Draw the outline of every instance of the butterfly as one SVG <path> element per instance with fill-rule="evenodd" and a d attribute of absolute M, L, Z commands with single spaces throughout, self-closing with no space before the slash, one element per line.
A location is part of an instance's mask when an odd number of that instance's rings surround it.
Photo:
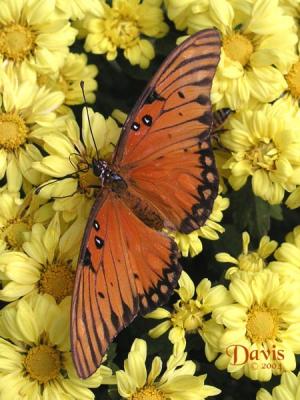
<path fill-rule="evenodd" d="M 220 55 L 220 35 L 215 29 L 206 29 L 195 34 L 182 43 L 167 57 L 142 94 L 123 126 L 119 142 L 115 149 L 111 163 L 95 157 L 92 164 L 93 172 L 100 181 L 102 189 L 98 194 L 89 216 L 81 246 L 72 301 L 71 318 L 71 343 L 73 359 L 77 373 L 82 379 L 90 376 L 100 365 L 109 345 L 120 331 L 138 315 L 145 315 L 168 300 L 176 285 L 182 269 L 178 261 L 179 253 L 175 241 L 165 233 L 164 228 L 187 234 L 203 225 L 211 212 L 218 189 L 218 178 L 210 138 L 213 121 L 210 99 L 210 90 Z"/>

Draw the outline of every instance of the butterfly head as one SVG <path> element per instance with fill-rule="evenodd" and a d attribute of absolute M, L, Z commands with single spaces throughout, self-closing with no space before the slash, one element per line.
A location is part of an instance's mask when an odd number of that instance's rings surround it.
<path fill-rule="evenodd" d="M 100 179 L 102 187 L 110 187 L 114 192 L 119 193 L 120 193 L 127 189 L 127 185 L 123 178 L 114 171 L 112 170 L 110 166 L 106 161 L 102 160 L 93 159 L 92 165 L 93 169 L 93 173 Z"/>

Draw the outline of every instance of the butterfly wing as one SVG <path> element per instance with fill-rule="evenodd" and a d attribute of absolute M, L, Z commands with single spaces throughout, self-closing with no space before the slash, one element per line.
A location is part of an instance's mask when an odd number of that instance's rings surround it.
<path fill-rule="evenodd" d="M 215 29 L 207 29 L 195 34 L 175 49 L 162 65 L 138 101 L 137 105 L 124 124 L 120 141 L 115 153 L 114 162 L 136 196 L 145 199 L 162 214 L 168 226 L 185 233 L 189 233 L 203 224 L 210 214 L 218 189 L 218 178 L 209 136 L 213 121 L 210 99 L 211 84 L 219 60 L 220 48 L 220 37 Z"/>
<path fill-rule="evenodd" d="M 148 227 L 136 217 L 120 198 L 110 192 L 104 192 L 102 196 L 97 200 L 92 210 L 81 247 L 72 304 L 71 338 L 73 359 L 79 376 L 85 378 L 91 375 L 100 364 L 108 346 L 119 331 L 128 325 L 138 313 L 145 314 L 167 301 L 177 282 L 181 270 L 177 260 L 177 248 L 175 243 L 167 236 Z"/>

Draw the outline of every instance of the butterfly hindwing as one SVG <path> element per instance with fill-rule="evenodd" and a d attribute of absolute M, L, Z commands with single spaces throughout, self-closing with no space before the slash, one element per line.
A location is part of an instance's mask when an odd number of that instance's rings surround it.
<path fill-rule="evenodd" d="M 210 213 L 218 188 L 218 178 L 214 158 L 209 139 L 213 121 L 210 99 L 210 91 L 220 53 L 220 37 L 215 29 L 207 29 L 195 34 L 175 49 L 162 65 L 148 86 L 125 123 L 115 157 L 115 162 L 135 195 L 145 199 L 162 213 L 169 226 L 184 233 L 188 233 L 203 225 Z"/>
<path fill-rule="evenodd" d="M 138 313 L 145 314 L 167 301 L 177 282 L 180 272 L 180 267 L 177 261 L 177 248 L 175 243 L 167 236 L 150 228 L 137 218 L 121 199 L 111 192 L 105 192 L 96 202 L 90 216 L 81 248 L 72 305 L 72 320 L 71 337 L 74 362 L 79 375 L 84 378 L 90 376 L 100 364 L 103 357 L 109 345 L 118 332 L 128 325 Z"/>

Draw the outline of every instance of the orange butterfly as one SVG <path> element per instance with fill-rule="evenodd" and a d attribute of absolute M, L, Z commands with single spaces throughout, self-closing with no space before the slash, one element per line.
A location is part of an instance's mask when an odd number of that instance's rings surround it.
<path fill-rule="evenodd" d="M 93 172 L 100 180 L 103 188 L 97 198 L 91 211 L 82 242 L 72 303 L 71 332 L 72 355 L 78 375 L 85 379 L 96 370 L 114 337 L 139 314 L 143 316 L 167 301 L 177 283 L 181 270 L 176 243 L 162 231 L 163 227 L 187 234 L 203 225 L 210 214 L 218 189 L 218 178 L 210 138 L 213 121 L 210 99 L 211 84 L 220 57 L 220 37 L 215 29 L 206 29 L 192 36 L 174 50 L 164 62 L 141 96 L 125 123 L 111 164 L 97 158 L 93 160 Z"/>

